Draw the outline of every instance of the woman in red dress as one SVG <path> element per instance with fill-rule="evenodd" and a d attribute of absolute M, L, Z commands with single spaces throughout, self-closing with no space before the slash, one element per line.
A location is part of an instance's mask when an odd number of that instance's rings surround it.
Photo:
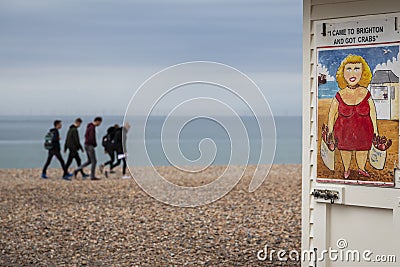
<path fill-rule="evenodd" d="M 328 130 L 334 134 L 344 167 L 344 178 L 347 179 L 350 175 L 350 169 L 349 169 L 353 151 L 355 152 L 355 156 L 358 167 L 358 173 L 366 178 L 370 176 L 365 169 L 368 153 L 372 145 L 372 141 L 374 133 L 378 135 L 375 106 L 370 93 L 367 88 L 372 78 L 372 73 L 367 63 L 361 56 L 355 55 L 348 55 L 342 62 L 337 71 L 336 78 L 340 89 L 337 93 L 331 104 L 328 117 Z"/>

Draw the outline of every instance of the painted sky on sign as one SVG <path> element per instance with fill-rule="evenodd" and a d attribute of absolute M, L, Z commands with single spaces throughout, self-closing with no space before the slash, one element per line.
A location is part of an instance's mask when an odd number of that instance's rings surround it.
<path fill-rule="evenodd" d="M 322 50 L 318 52 L 318 60 L 319 64 L 325 67 L 328 71 L 330 76 L 335 77 L 337 70 L 344 58 L 346 58 L 349 54 L 358 55 L 362 56 L 366 61 L 370 67 L 371 71 L 375 69 L 377 65 L 380 65 L 384 63 L 393 62 L 397 61 L 397 59 L 399 52 L 399 45 L 394 45 L 392 46 L 364 47 L 352 48 L 329 50 Z"/>

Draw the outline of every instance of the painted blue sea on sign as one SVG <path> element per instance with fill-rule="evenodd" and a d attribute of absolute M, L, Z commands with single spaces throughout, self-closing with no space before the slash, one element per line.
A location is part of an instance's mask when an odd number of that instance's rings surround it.
<path fill-rule="evenodd" d="M 318 98 L 321 99 L 329 98 L 333 98 L 338 91 L 338 86 L 336 81 L 328 81 L 324 84 L 320 84 L 318 88 Z"/>

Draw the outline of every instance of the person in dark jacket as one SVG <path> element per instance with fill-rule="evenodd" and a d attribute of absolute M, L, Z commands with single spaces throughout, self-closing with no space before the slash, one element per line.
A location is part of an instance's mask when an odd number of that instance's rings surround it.
<path fill-rule="evenodd" d="M 97 161 L 95 152 L 95 148 L 97 145 L 95 128 L 101 125 L 102 119 L 101 117 L 96 117 L 93 122 L 89 123 L 87 126 L 85 134 L 85 149 L 87 156 L 87 161 L 77 168 L 74 172 L 74 176 L 76 177 L 77 173 L 85 167 L 91 164 L 91 175 L 90 173 L 91 180 L 101 180 L 95 176 L 96 165 Z"/>
<path fill-rule="evenodd" d="M 116 130 L 115 135 L 115 148 L 117 156 L 117 162 L 110 167 L 113 168 L 119 165 L 121 165 L 120 164 L 122 160 L 122 171 L 123 177 L 121 178 L 125 179 L 132 178 L 128 175 L 126 175 L 126 167 L 127 169 L 126 156 L 127 158 L 126 148 L 127 132 L 128 132 L 130 128 L 130 124 L 129 123 L 125 123 L 124 127 L 121 127 Z"/>
<path fill-rule="evenodd" d="M 110 166 L 110 173 L 113 173 L 113 166 L 115 159 L 116 152 L 115 141 L 115 135 L 116 131 L 120 128 L 118 124 L 115 124 L 115 125 L 108 128 L 106 136 L 104 138 L 107 140 L 103 140 L 103 144 L 105 152 L 105 153 L 109 155 L 110 159 L 110 160 L 99 166 L 100 172 L 103 173 L 104 167 L 108 165 Z M 106 170 L 105 173 L 106 177 L 108 177 L 108 173 Z"/>
<path fill-rule="evenodd" d="M 68 148 L 69 152 L 69 153 L 66 165 L 67 170 L 69 168 L 74 158 L 78 166 L 82 165 L 81 164 L 81 159 L 79 155 L 79 151 L 80 149 L 83 153 L 84 152 L 83 148 L 80 142 L 78 130 L 82 122 L 82 118 L 77 118 L 74 123 L 70 127 L 68 131 L 64 147 L 64 152 L 65 154 Z M 87 177 L 89 176 L 82 171 L 84 170 L 80 170 L 81 173 L 83 177 Z"/>
<path fill-rule="evenodd" d="M 44 179 L 48 178 L 46 174 L 48 166 L 49 166 L 54 155 L 59 160 L 63 170 L 63 177 L 61 177 L 65 180 L 70 180 L 69 176 L 73 176 L 72 175 L 68 173 L 66 166 L 61 154 L 60 138 L 59 129 L 63 128 L 62 127 L 62 123 L 61 120 L 55 120 L 53 124 L 54 126 L 55 127 L 49 130 L 53 133 L 52 144 L 53 144 L 52 148 L 48 150 L 48 155 L 47 159 L 43 168 L 41 177 Z"/>

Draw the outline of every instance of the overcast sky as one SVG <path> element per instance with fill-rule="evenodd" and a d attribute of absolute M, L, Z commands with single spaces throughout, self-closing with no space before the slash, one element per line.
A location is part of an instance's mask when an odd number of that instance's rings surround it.
<path fill-rule="evenodd" d="M 17 114 L 45 114 L 49 115 L 76 114 L 123 114 L 130 99 L 137 88 L 153 74 L 169 66 L 187 61 L 206 60 L 227 64 L 243 72 L 256 82 L 268 100 L 275 115 L 301 115 L 302 5 L 302 0 L 175 0 L 171 1 L 135 0 L 83 1 L 79 0 L 49 1 L 1 0 L 0 5 L 0 87 L 2 94 L 0 98 L 0 115 Z M 169 110 L 168 101 L 164 101 L 164 109 Z M 199 110 L 203 107 L 192 107 Z"/>

